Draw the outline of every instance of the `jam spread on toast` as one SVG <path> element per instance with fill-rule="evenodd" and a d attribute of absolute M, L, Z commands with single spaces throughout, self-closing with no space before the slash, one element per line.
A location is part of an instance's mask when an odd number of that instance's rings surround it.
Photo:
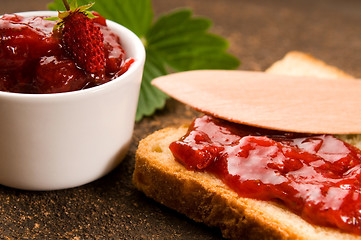
<path fill-rule="evenodd" d="M 361 234 L 361 150 L 331 135 L 317 135 L 293 133 L 262 129 L 233 123 L 206 115 L 194 120 L 186 135 L 179 140 L 170 144 L 170 148 L 175 158 L 189 170 L 200 171 L 206 171 L 214 174 L 242 197 L 247 197 L 262 200 L 273 201 L 283 204 L 292 211 L 311 223 L 323 226 L 335 227 L 347 232 Z"/>

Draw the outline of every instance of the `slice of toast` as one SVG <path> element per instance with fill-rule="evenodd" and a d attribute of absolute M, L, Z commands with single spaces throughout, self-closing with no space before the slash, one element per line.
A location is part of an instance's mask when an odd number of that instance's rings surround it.
<path fill-rule="evenodd" d="M 166 128 L 154 133 L 140 141 L 136 154 L 136 161 L 133 179 L 134 185 L 148 196 L 170 208 L 186 215 L 197 222 L 202 222 L 210 226 L 215 226 L 220 228 L 224 237 L 234 239 L 361 239 L 361 236 L 341 232 L 336 229 L 312 225 L 286 209 L 282 206 L 272 202 L 262 201 L 240 197 L 216 177 L 208 173 L 188 171 L 182 165 L 175 161 L 173 156 L 169 149 L 169 144 L 173 141 L 177 140 L 186 133 L 188 127 L 182 126 L 178 128 Z M 267 71 L 272 73 L 283 74 L 291 73 L 295 75 L 310 75 L 322 77 L 353 77 L 337 69 L 327 65 L 309 55 L 298 52 L 290 52 L 281 60 L 272 65 Z"/>
<path fill-rule="evenodd" d="M 276 62 L 265 71 L 267 72 L 276 74 L 280 74 L 296 76 L 312 76 L 316 77 L 329 79 L 336 78 L 354 78 L 354 77 L 337 68 L 338 67 L 331 66 L 320 60 L 315 58 L 308 54 L 301 52 L 293 51 L 286 54 L 283 59 Z"/>

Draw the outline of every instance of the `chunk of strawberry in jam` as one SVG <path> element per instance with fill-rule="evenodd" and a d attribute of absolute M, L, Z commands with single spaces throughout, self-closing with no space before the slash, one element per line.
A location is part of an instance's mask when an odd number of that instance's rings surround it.
<path fill-rule="evenodd" d="M 104 38 L 104 48 L 106 60 L 106 74 L 109 76 L 113 76 L 118 75 L 119 71 L 125 72 L 123 68 L 125 65 L 125 52 L 120 43 L 121 42 L 119 36 L 115 35 L 106 25 L 106 19 L 100 15 L 96 12 L 91 12 L 97 17 L 92 19 L 100 28 Z"/>
<path fill-rule="evenodd" d="M 1 74 L 0 77 L 0 91 L 10 91 L 11 83 L 11 76 L 8 74 Z"/>
<path fill-rule="evenodd" d="M 125 52 L 121 45 L 120 46 L 120 41 L 119 37 L 112 32 L 107 28 L 103 26 L 100 26 L 102 32 L 104 37 L 104 48 L 106 60 L 106 74 L 109 75 L 114 75 L 121 70 L 124 63 L 125 56 Z"/>
<path fill-rule="evenodd" d="M 36 77 L 34 81 L 34 84 L 38 91 L 44 93 L 54 93 L 67 92 L 76 90 L 84 88 L 87 84 L 88 80 L 86 76 L 83 71 L 76 67 L 75 63 L 69 59 L 59 59 L 59 57 L 53 56 L 48 57 L 42 57 L 36 69 Z"/>
<path fill-rule="evenodd" d="M 1 20 L 10 21 L 14 22 L 14 23 L 23 21 L 24 17 L 14 14 L 6 14 L 2 16 L 1 19 Z"/>
<path fill-rule="evenodd" d="M 16 15 L 4 15 L 0 20 L 0 71 L 7 71 L 18 70 L 30 62 L 39 60 L 38 59 L 42 56 L 52 55 L 59 51 L 59 39 L 52 37 L 52 29 L 54 26 L 54 22 L 48 21 L 44 21 L 42 17 L 35 17 L 27 20 L 23 17 Z"/>
<path fill-rule="evenodd" d="M 32 84 L 32 76 L 30 75 L 24 75 L 22 71 L 16 71 L 12 72 L 7 72 L 0 74 L 0 91 L 14 92 L 19 93 L 25 93 L 23 92 L 30 93 L 35 93 L 34 88 Z"/>
<path fill-rule="evenodd" d="M 101 25 L 106 26 L 106 19 L 103 17 L 98 13 L 94 11 L 92 11 L 92 14 L 96 17 L 92 19 L 94 23 Z"/>

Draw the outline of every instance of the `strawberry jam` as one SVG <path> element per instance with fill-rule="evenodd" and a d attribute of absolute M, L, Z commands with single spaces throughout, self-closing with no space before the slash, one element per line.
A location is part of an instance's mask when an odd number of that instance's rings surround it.
<path fill-rule="evenodd" d="M 98 17 L 93 19 L 95 25 L 99 27 L 104 36 L 104 51 L 106 59 L 105 71 L 100 75 L 90 74 L 76 64 L 63 48 L 60 35 L 53 33 L 53 28 L 56 22 L 45 20 L 45 17 L 24 17 L 14 14 L 8 14 L 0 17 L 0 91 L 16 92 L 21 93 L 53 93 L 73 91 L 91 87 L 105 83 L 123 74 L 129 67 L 134 59 L 125 59 L 125 53 L 121 45 L 119 37 L 112 32 L 107 26 L 104 18 L 95 13 Z"/>
<path fill-rule="evenodd" d="M 361 234 L 361 151 L 357 148 L 342 141 L 331 135 L 318 135 L 290 133 L 263 129 L 232 123 L 206 115 L 200 118 L 195 119 L 185 136 L 178 141 L 171 143 L 170 148 L 176 159 L 189 170 L 200 171 L 206 171 L 214 174 L 221 179 L 240 196 L 262 200 L 273 201 L 283 204 L 291 210 L 306 220 L 314 224 L 331 227 L 335 227 L 347 232 Z"/>

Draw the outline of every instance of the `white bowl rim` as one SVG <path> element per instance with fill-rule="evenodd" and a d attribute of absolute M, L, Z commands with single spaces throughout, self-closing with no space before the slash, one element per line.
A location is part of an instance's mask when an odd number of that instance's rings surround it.
<path fill-rule="evenodd" d="M 135 61 L 131 65 L 127 71 L 120 76 L 108 82 L 94 87 L 78 90 L 66 92 L 56 93 L 41 93 L 37 94 L 29 93 L 18 93 L 12 92 L 0 91 L 0 97 L 6 97 L 6 98 L 30 100 L 31 99 L 47 99 L 73 97 L 87 95 L 101 91 L 109 88 L 113 85 L 121 81 L 125 82 L 132 80 L 127 76 L 143 67 L 145 59 L 145 50 L 144 46 L 142 42 L 137 35 L 127 28 L 113 21 L 106 19 L 107 24 L 109 28 L 116 28 L 120 29 L 127 34 L 127 38 L 131 38 L 134 43 L 136 51 L 135 55 L 131 56 Z M 28 11 L 24 12 L 10 13 L 28 17 L 34 16 L 57 16 L 58 12 L 56 11 Z M 122 40 L 122 36 L 119 36 L 121 40 Z M 125 48 L 126 54 L 127 52 Z"/>

